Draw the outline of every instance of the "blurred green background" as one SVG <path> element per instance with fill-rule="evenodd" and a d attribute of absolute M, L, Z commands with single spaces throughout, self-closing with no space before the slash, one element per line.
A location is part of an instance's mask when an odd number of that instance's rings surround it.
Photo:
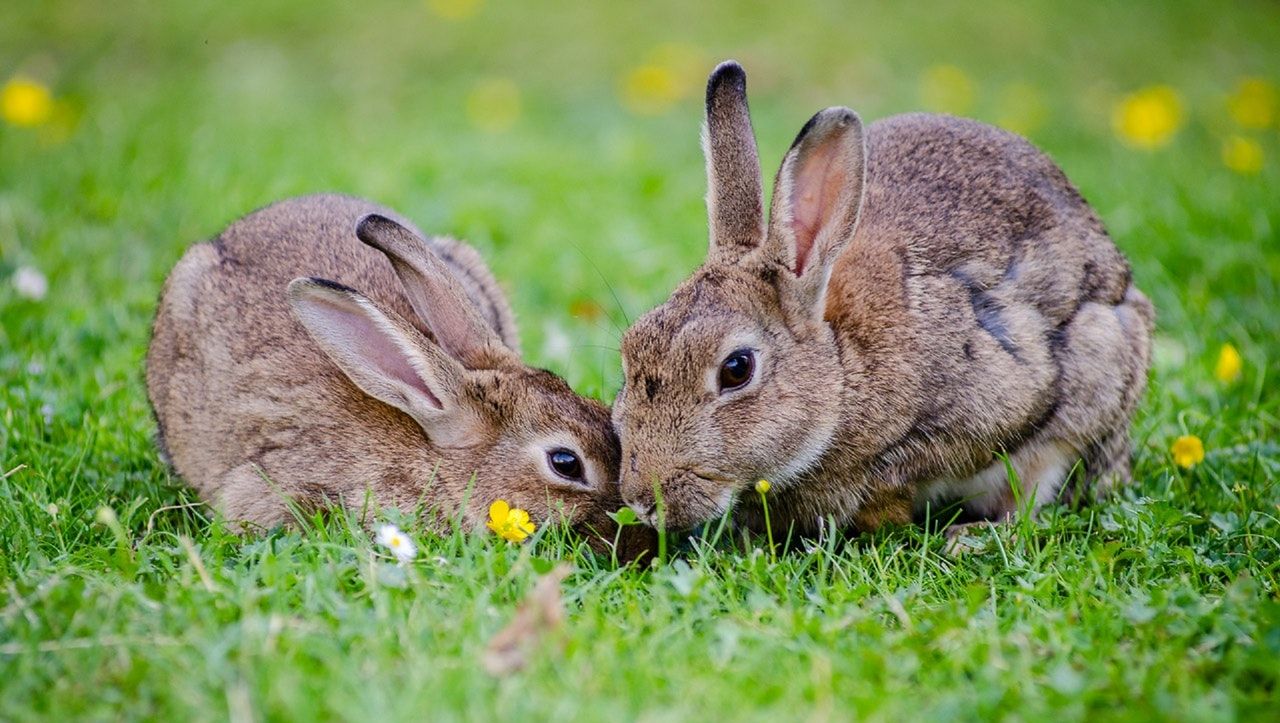
<path fill-rule="evenodd" d="M 875 717 L 1273 717 L 1279 655 L 1280 408 L 1275 379 L 1280 351 L 1280 100 L 1280 5 L 1263 1 L 894 3 L 374 1 L 118 2 L 7 0 L 0 14 L 0 476 L 0 719 L 58 715 L 252 719 L 255 707 L 274 717 L 632 718 Z M 1097 209 L 1159 311 L 1152 385 L 1136 421 L 1137 483 L 1113 502 L 1083 513 L 1046 514 L 1036 529 L 1000 536 L 1000 549 L 958 561 L 943 557 L 938 541 L 909 528 L 774 562 L 729 548 L 655 571 L 602 569 L 577 556 L 566 649 L 525 676 L 495 682 L 473 663 L 533 579 L 528 551 L 478 539 L 419 537 L 424 552 L 405 591 L 383 583 L 367 539 L 338 525 L 242 542 L 189 503 L 195 498 L 157 461 L 141 377 L 148 327 L 163 277 L 189 244 L 211 237 L 237 217 L 282 197 L 326 190 L 360 195 L 394 207 L 428 232 L 453 234 L 478 246 L 512 296 L 530 361 L 563 374 L 581 391 L 611 400 L 620 380 L 616 344 L 627 322 L 657 303 L 700 262 L 707 244 L 700 134 L 704 77 L 725 57 L 744 63 L 766 178 L 806 118 L 825 105 L 848 104 L 869 120 L 919 108 L 972 116 L 1025 134 L 1054 157 Z M 1170 445 L 1183 434 L 1203 440 L 1205 460 L 1189 471 L 1173 463 Z M 556 560 L 573 554 L 544 540 L 536 553 Z M 118 513 L 120 531 L 100 523 L 103 506 Z"/>
<path fill-rule="evenodd" d="M 239 215 L 284 196 L 328 189 L 366 196 L 402 211 L 430 232 L 455 234 L 479 246 L 513 296 L 532 360 L 554 367 L 591 392 L 611 396 L 616 374 L 616 328 L 655 303 L 700 260 L 705 246 L 704 179 L 698 143 L 703 81 L 715 62 L 733 56 L 746 66 L 766 177 L 808 115 L 825 105 L 848 104 L 869 119 L 925 108 L 969 115 L 1023 132 L 1053 155 L 1099 210 L 1179 341 L 1195 326 L 1229 333 L 1247 347 L 1280 329 L 1263 307 L 1275 298 L 1276 76 L 1280 19 L 1273 4 L 1167 4 L 995 2 L 978 7 L 927 2 L 899 6 L 828 3 L 509 3 L 480 0 L 429 0 L 422 2 L 101 3 L 10 2 L 0 34 L 0 77 L 35 80 L 53 96 L 48 120 L 32 129 L 0 124 L 0 256 L 8 270 L 32 264 L 51 280 L 47 309 L 76 323 L 44 333 L 70 333 L 105 315 L 118 325 L 113 351 L 141 359 L 145 324 L 161 279 L 188 243 L 210 237 Z M 1155 127 L 1154 148 L 1133 147 L 1117 131 L 1115 114 L 1137 93 L 1139 129 Z M 1231 100 L 1242 93 L 1271 114 L 1251 127 L 1232 117 Z M 1223 161 L 1224 146 L 1243 141 L 1247 172 L 1232 172 Z M 5 324 L 10 345 L 29 340 Z"/>

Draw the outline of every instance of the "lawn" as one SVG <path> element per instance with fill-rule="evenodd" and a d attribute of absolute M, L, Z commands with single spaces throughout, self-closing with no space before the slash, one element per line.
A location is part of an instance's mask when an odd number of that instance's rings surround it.
<path fill-rule="evenodd" d="M 0 79 L 17 98 L 0 121 L 0 705 L 0 719 L 600 719 L 1280 719 L 1280 201 L 1280 7 L 1262 2 L 896 4 L 857 9 L 821 4 L 403 2 L 110 3 L 20 0 L 7 3 L 0 29 Z M 979 551 L 949 558 L 939 537 L 911 527 L 803 543 L 774 555 L 766 541 L 727 534 L 672 547 L 663 564 L 619 568 L 552 529 L 519 546 L 479 533 L 438 537 L 392 515 L 422 546 L 415 562 L 398 568 L 354 521 L 341 516 L 249 539 L 237 537 L 158 461 L 141 373 L 149 326 L 161 280 L 186 247 L 272 199 L 327 189 L 365 196 L 398 209 L 425 229 L 471 240 L 512 295 L 530 362 L 560 372 L 581 392 L 611 400 L 620 380 L 617 340 L 628 321 L 660 301 L 705 253 L 704 171 L 698 143 L 702 84 L 713 63 L 728 56 L 745 63 L 766 176 L 801 125 L 820 106 L 848 104 L 869 119 L 920 108 L 957 112 L 1016 129 L 1050 152 L 1098 210 L 1159 312 L 1151 386 L 1135 422 L 1135 483 L 1107 503 L 1080 511 L 1052 507 L 1035 522 L 987 534 Z M 566 618 L 515 674 L 493 677 L 482 664 L 485 647 L 555 560 L 573 568 L 562 586 Z M 1184 434 L 1203 440 L 1204 461 L 1179 467 L 1170 448 Z"/>

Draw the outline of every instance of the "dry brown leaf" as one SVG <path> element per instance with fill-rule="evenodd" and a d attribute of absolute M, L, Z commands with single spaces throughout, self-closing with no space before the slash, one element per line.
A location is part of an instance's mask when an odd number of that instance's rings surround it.
<path fill-rule="evenodd" d="M 551 633 L 558 632 L 563 625 L 565 614 L 561 598 L 560 585 L 570 572 L 569 566 L 562 563 L 537 581 L 533 588 L 519 606 L 511 622 L 491 639 L 482 657 L 482 663 L 487 672 L 495 676 L 506 676 L 523 669 L 538 644 Z"/>

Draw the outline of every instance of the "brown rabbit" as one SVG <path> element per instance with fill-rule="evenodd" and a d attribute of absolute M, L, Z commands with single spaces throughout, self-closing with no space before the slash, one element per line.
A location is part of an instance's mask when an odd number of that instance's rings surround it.
<path fill-rule="evenodd" d="M 1089 206 L 1053 162 L 1019 136 L 969 120 L 918 113 L 887 118 L 864 130 L 857 114 L 845 108 L 824 109 L 805 125 L 780 165 L 767 224 L 743 70 L 731 61 L 718 67 L 708 80 L 706 140 L 711 245 L 706 262 L 660 306 L 636 322 L 623 338 L 624 386 L 613 408 L 623 450 L 622 496 L 645 519 L 655 521 L 659 488 L 668 527 L 687 528 L 722 514 L 758 478 L 771 480 L 770 522 L 812 534 L 826 517 L 864 529 L 902 521 L 957 500 L 971 519 L 1004 519 L 1015 511 L 1017 496 L 1034 506 L 1065 496 L 1101 493 L 1130 477 L 1129 423 L 1146 381 L 1154 309 L 1132 282 L 1130 268 Z M 749 494 L 738 505 L 748 524 L 760 525 L 758 494 Z M 1021 490 L 1015 496 L 999 455 L 1008 453 Z"/>
<path fill-rule="evenodd" d="M 426 238 L 390 211 L 355 198 L 323 194 L 283 201 L 238 220 L 212 242 L 193 245 L 171 273 L 162 293 L 147 361 L 147 384 L 164 448 L 177 472 L 229 518 L 267 527 L 289 520 L 288 500 L 306 511 L 333 504 L 434 510 L 438 516 L 453 515 L 465 504 L 465 523 L 483 528 L 490 502 L 503 498 L 543 522 L 563 513 L 579 528 L 611 539 L 615 528 L 606 513 L 622 505 L 617 490 L 618 448 L 605 405 L 578 396 L 555 374 L 523 365 L 509 303 L 477 252 L 464 244 L 440 237 Z"/>

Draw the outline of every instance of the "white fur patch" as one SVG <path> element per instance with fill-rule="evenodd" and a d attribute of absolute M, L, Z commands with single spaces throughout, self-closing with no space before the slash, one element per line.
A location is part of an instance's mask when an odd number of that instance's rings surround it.
<path fill-rule="evenodd" d="M 927 503 L 936 506 L 962 500 L 966 510 L 989 519 L 997 519 L 1017 512 L 1003 460 L 998 460 L 974 476 L 962 479 L 942 478 L 921 485 L 915 499 L 916 512 L 923 511 Z M 1025 444 L 1010 457 L 1010 463 L 1017 475 L 1022 498 L 1025 505 L 1029 499 L 1033 510 L 1055 499 L 1067 475 L 1080 455 L 1064 441 L 1054 440 L 1046 442 Z"/>

